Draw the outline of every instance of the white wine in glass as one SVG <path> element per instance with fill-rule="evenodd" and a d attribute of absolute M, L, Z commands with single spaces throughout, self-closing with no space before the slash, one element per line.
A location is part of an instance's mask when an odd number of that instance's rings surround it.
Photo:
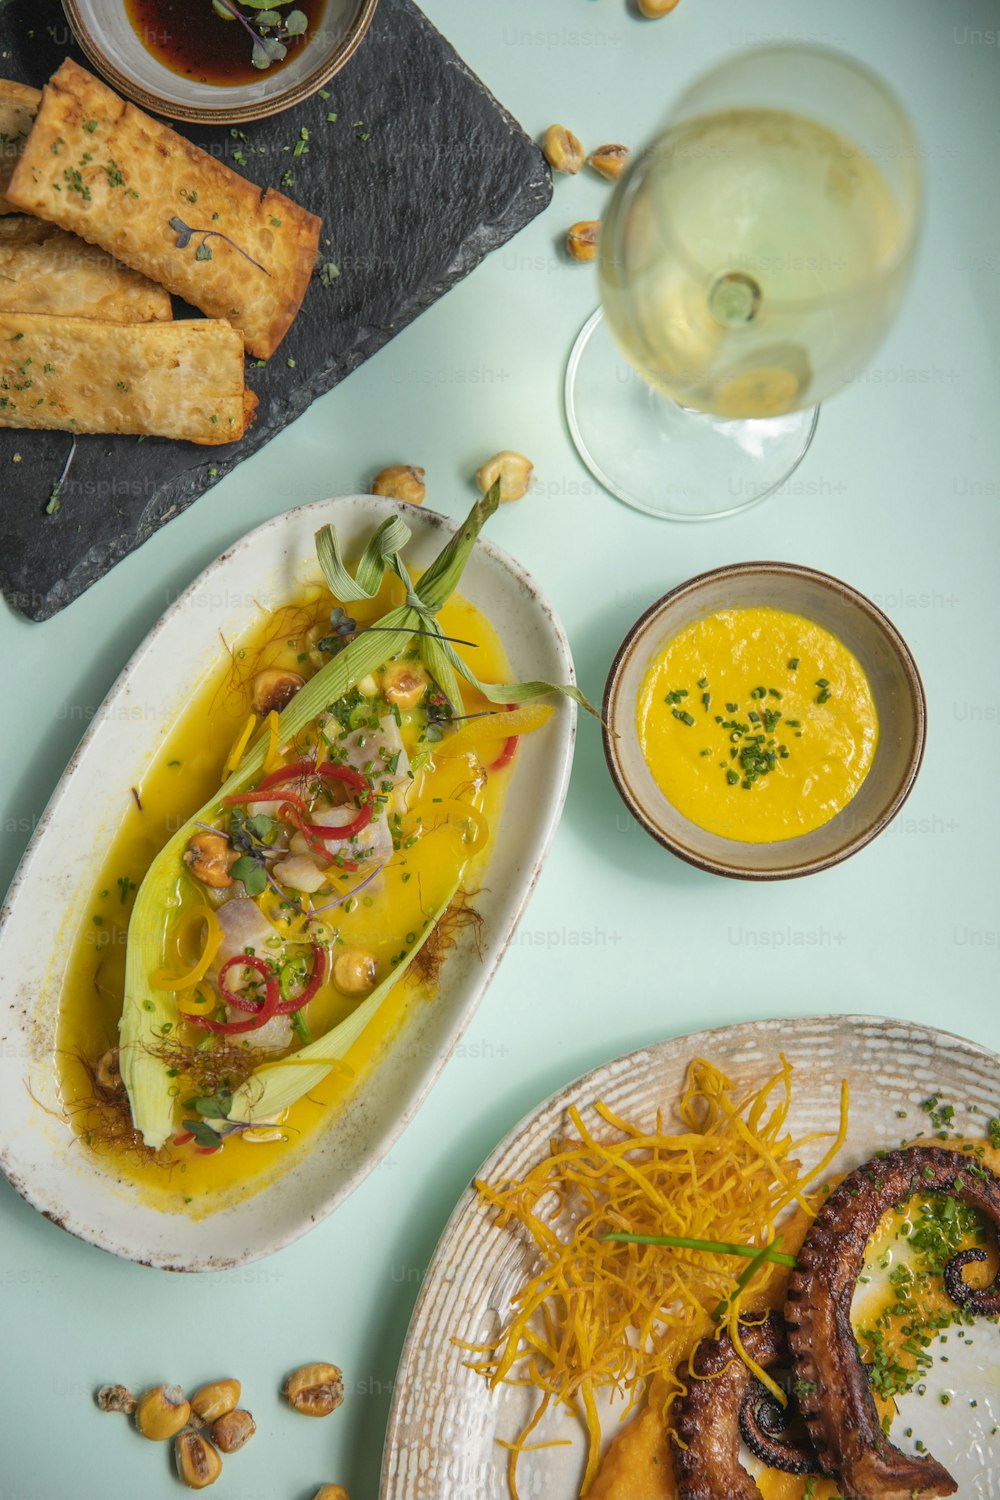
<path fill-rule="evenodd" d="M 600 230 L 599 275 L 603 308 L 589 320 L 574 350 L 567 379 L 567 408 L 573 436 L 589 467 L 612 492 L 640 509 L 685 520 L 730 514 L 760 500 L 786 479 L 806 451 L 815 426 L 817 403 L 859 376 L 895 315 L 910 269 L 919 215 L 919 171 L 915 141 L 899 104 L 873 73 L 852 60 L 827 50 L 787 46 L 747 51 L 721 65 L 684 95 L 660 136 L 638 156 L 618 184 Z"/>

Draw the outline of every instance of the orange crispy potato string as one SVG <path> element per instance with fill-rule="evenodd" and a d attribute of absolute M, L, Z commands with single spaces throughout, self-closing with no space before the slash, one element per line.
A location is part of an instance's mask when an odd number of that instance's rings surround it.
<path fill-rule="evenodd" d="M 623 1119 L 600 1100 L 593 1105 L 597 1135 L 576 1107 L 568 1109 L 568 1136 L 552 1142 L 549 1154 L 520 1180 L 475 1184 L 483 1200 L 496 1210 L 496 1224 L 518 1232 L 529 1248 L 531 1272 L 513 1298 L 508 1323 L 495 1342 L 480 1346 L 454 1341 L 470 1354 L 469 1365 L 492 1384 L 532 1385 L 541 1399 L 529 1426 L 509 1448 L 511 1492 L 516 1500 L 519 1454 L 545 1444 L 527 1443 L 545 1412 L 556 1402 L 575 1412 L 587 1435 L 587 1456 L 581 1495 L 586 1495 L 600 1467 L 601 1433 L 597 1399 L 602 1392 L 624 1399 L 628 1411 L 642 1398 L 652 1377 L 661 1380 L 667 1408 L 684 1387 L 677 1370 L 699 1340 L 718 1331 L 718 1309 L 731 1333 L 744 1307 L 763 1308 L 784 1270 L 770 1261 L 756 1265 L 746 1286 L 739 1283 L 746 1264 L 721 1253 L 607 1241 L 607 1233 L 678 1236 L 764 1248 L 775 1240 L 779 1218 L 793 1206 L 813 1214 L 805 1188 L 825 1171 L 846 1135 L 848 1096 L 844 1085 L 838 1131 L 795 1138 L 786 1128 L 792 1097 L 792 1068 L 783 1056 L 780 1070 L 761 1087 L 740 1093 L 724 1074 L 703 1058 L 692 1061 L 678 1109 L 685 1129 L 671 1133 L 658 1114 L 655 1129 Z M 799 1160 L 805 1145 L 832 1136 L 832 1144 L 820 1162 L 804 1173 Z"/>

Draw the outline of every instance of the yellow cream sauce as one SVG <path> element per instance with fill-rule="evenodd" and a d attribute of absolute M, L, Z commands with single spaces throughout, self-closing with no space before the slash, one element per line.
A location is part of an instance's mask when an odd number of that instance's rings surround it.
<path fill-rule="evenodd" d="M 777 842 L 797 837 L 823 825 L 851 802 L 875 759 L 879 727 L 870 685 L 857 659 L 833 634 L 804 617 L 767 607 L 722 610 L 687 626 L 663 647 L 649 668 L 639 696 L 637 725 L 641 750 L 659 788 L 680 813 L 705 831 L 750 843 Z"/>
<path fill-rule="evenodd" d="M 207 1156 L 169 1144 L 155 1156 L 110 1138 L 106 1111 L 96 1100 L 92 1069 L 99 1056 L 115 1044 L 122 1000 L 128 922 L 137 886 L 162 845 L 221 784 L 225 764 L 249 717 L 252 676 L 267 667 L 289 668 L 308 678 L 323 659 L 309 654 L 311 640 L 328 630 L 332 596 L 316 585 L 302 598 L 256 622 L 203 681 L 193 686 L 190 702 L 164 739 L 139 786 L 124 790 L 122 819 L 99 865 L 91 899 L 84 909 L 63 978 L 57 1060 L 62 1101 L 81 1143 L 124 1188 L 160 1210 L 201 1217 L 258 1192 L 294 1162 L 375 1066 L 415 1005 L 433 1002 L 433 992 L 405 975 L 338 1068 L 293 1107 L 277 1142 L 252 1145 L 234 1134 L 220 1151 Z M 348 946 L 364 948 L 375 956 L 381 980 L 390 960 L 425 923 L 425 914 L 444 899 L 460 869 L 464 891 L 474 897 L 490 852 L 510 772 L 482 776 L 482 770 L 500 755 L 505 741 L 485 731 L 474 752 L 429 761 L 405 790 L 404 843 L 378 879 L 358 897 L 352 911 L 342 906 L 325 918 Z M 456 647 L 483 681 L 509 681 L 509 666 L 495 630 L 474 606 L 455 594 L 438 615 L 444 633 L 476 644 Z M 326 981 L 305 1012 L 314 1039 L 351 1013 L 356 1004 Z M 388 579 L 376 602 L 348 606 L 360 625 L 400 603 L 398 580 Z M 457 800 L 479 811 L 488 835 L 470 841 L 471 825 L 445 811 Z M 433 745 L 418 745 L 417 714 L 403 713 L 401 732 L 409 756 Z M 466 714 L 492 706 L 464 684 Z M 204 892 L 189 881 L 183 910 L 202 902 Z M 187 965 L 198 954 L 176 950 L 165 955 L 167 962 Z M 180 1040 L 195 1044 L 205 1033 L 183 1023 Z M 344 876 L 345 891 L 364 878 L 363 872 Z M 411 814 L 420 806 L 423 816 L 419 828 Z"/>

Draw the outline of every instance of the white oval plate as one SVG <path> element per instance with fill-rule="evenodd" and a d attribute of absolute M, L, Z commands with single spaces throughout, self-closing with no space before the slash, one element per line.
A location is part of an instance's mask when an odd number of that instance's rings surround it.
<path fill-rule="evenodd" d="M 476 1174 L 492 1182 L 523 1176 L 567 1128 L 566 1110 L 574 1104 L 586 1112 L 598 1097 L 624 1118 L 653 1121 L 661 1108 L 666 1129 L 681 1124 L 675 1108 L 690 1060 L 702 1055 L 715 1063 L 741 1087 L 761 1085 L 772 1073 L 782 1051 L 795 1068 L 789 1130 L 796 1136 L 829 1129 L 838 1117 L 841 1078 L 851 1083 L 849 1139 L 830 1171 L 847 1171 L 880 1150 L 931 1127 L 920 1105 L 934 1093 L 956 1107 L 954 1127 L 980 1139 L 990 1118 L 1000 1115 L 1000 1058 L 968 1040 L 906 1022 L 865 1016 L 753 1022 L 675 1039 L 609 1062 L 567 1086 L 520 1122 Z M 492 1393 L 483 1377 L 468 1370 L 453 1338 L 475 1343 L 494 1337 L 510 1316 L 512 1296 L 524 1278 L 526 1251 L 514 1231 L 494 1228 L 494 1213 L 470 1190 L 453 1213 L 425 1277 L 401 1358 L 389 1420 L 380 1491 L 381 1500 L 510 1500 L 506 1451 L 497 1444 L 516 1439 L 535 1407 L 531 1390 L 507 1385 Z M 926 1379 L 926 1395 L 902 1398 L 892 1438 L 909 1451 L 918 1437 L 953 1474 L 965 1500 L 986 1496 L 1000 1462 L 1000 1438 L 990 1436 L 1000 1424 L 1000 1328 L 979 1319 L 971 1347 L 953 1338 L 948 1346 L 948 1365 L 936 1364 Z M 577 1500 L 586 1450 L 581 1427 L 565 1410 L 552 1411 L 532 1434 L 531 1443 L 567 1443 L 524 1454 L 517 1469 L 521 1500 Z M 612 1435 L 620 1405 L 606 1417 L 605 1436 Z M 899 1434 L 912 1427 L 909 1442 Z"/>
<path fill-rule="evenodd" d="M 414 533 L 407 558 L 425 568 L 457 526 L 432 512 L 368 496 L 351 496 L 295 508 L 252 531 L 210 566 L 166 612 L 115 683 L 64 774 L 23 859 L 0 920 L 0 1164 L 12 1184 L 32 1205 L 67 1230 L 111 1252 L 167 1269 L 209 1271 L 257 1259 L 294 1240 L 336 1207 L 382 1158 L 421 1104 L 476 1009 L 512 937 L 549 848 L 566 794 L 575 734 L 575 706 L 566 699 L 546 731 L 523 740 L 491 861 L 489 886 L 476 901 L 484 918 L 482 961 L 470 943 L 448 957 L 435 1003 L 413 1011 L 399 1040 L 301 1161 L 255 1197 L 199 1222 L 155 1211 L 79 1149 L 61 1113 L 53 1060 L 62 969 L 97 872 L 95 853 L 112 839 L 132 784 L 139 782 L 197 681 L 219 664 L 219 632 L 229 639 L 245 630 L 260 606 L 276 607 L 317 574 L 313 533 L 326 522 L 336 523 L 349 558 L 389 514 L 401 514 Z M 496 625 L 516 677 L 571 683 L 574 673 L 567 640 L 551 606 L 521 567 L 502 550 L 480 539 L 459 587 Z"/>

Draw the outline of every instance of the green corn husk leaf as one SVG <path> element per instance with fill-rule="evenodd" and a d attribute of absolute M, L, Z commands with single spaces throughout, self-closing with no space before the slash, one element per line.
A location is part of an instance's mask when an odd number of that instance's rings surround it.
<path fill-rule="evenodd" d="M 381 588 L 386 567 L 390 565 L 393 555 L 400 553 L 410 541 L 412 534 L 408 526 L 398 517 L 391 517 L 380 525 L 367 545 L 353 577 L 344 563 L 336 530 L 332 525 L 324 526 L 315 537 L 318 560 L 331 593 L 343 603 L 372 600 Z"/>
<path fill-rule="evenodd" d="M 121 1074 L 129 1096 L 134 1126 L 150 1149 L 160 1149 L 173 1130 L 173 1097 L 166 1063 L 154 1051 L 162 1039 L 163 1027 L 175 1024 L 178 1011 L 172 993 L 153 986 L 150 976 L 162 966 L 168 927 L 179 905 L 184 873 L 183 854 L 198 823 L 217 821 L 223 814 L 222 798 L 244 790 L 264 766 L 269 737 L 262 734 L 218 792 L 177 831 L 153 861 L 137 892 L 129 925 L 122 1016 L 119 1024 Z M 498 483 L 471 508 L 467 519 L 431 564 L 407 602 L 381 617 L 379 631 L 361 632 L 300 689 L 279 718 L 279 744 L 286 745 L 322 711 L 407 647 L 415 631 L 438 628 L 432 618 L 455 590 L 482 527 L 499 503 Z M 404 575 L 395 549 L 410 530 L 397 517 L 381 524 L 366 548 L 353 587 L 353 599 L 375 597 L 387 566 Z M 560 691 L 590 707 L 575 688 L 536 683 L 481 688 L 491 701 L 513 702 Z M 332 565 L 339 586 L 330 590 L 347 604 L 338 567 L 346 574 L 333 528 L 325 528 L 317 535 L 317 548 L 324 571 Z M 475 678 L 445 642 L 434 642 L 450 652 L 462 675 L 478 686 Z"/>
<path fill-rule="evenodd" d="M 461 882 L 460 874 L 446 896 L 431 913 L 416 940 L 393 970 L 357 1008 L 351 1015 L 324 1035 L 296 1052 L 293 1061 L 283 1066 L 281 1062 L 263 1065 L 234 1093 L 228 1112 L 229 1120 L 250 1124 L 267 1118 L 294 1104 L 329 1073 L 338 1060 L 343 1058 L 358 1039 L 394 987 L 401 979 L 453 901 Z"/>

